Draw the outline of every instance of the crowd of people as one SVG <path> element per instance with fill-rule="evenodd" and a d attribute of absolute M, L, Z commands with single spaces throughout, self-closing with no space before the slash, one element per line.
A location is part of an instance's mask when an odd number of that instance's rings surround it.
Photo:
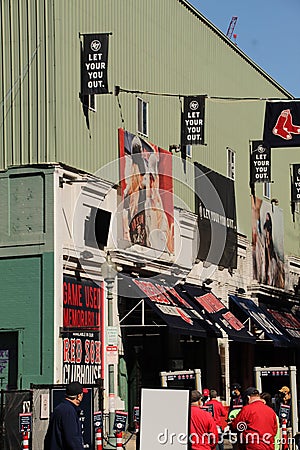
<path fill-rule="evenodd" d="M 196 390 L 191 391 L 190 438 L 190 449 L 195 450 L 224 450 L 224 435 L 234 450 L 283 450 L 288 449 L 288 434 L 283 436 L 282 426 L 288 430 L 290 426 L 291 396 L 290 389 L 284 385 L 272 399 L 271 393 L 265 392 L 260 393 L 256 387 L 249 387 L 243 391 L 239 383 L 232 384 L 231 399 L 229 408 L 225 408 L 221 401 L 217 399 L 217 390 L 204 388 L 202 393 Z"/>

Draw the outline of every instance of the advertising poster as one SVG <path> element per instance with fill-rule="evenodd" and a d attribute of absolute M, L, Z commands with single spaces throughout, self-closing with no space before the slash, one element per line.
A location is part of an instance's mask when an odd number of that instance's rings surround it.
<path fill-rule="evenodd" d="M 181 129 L 181 146 L 191 145 L 195 145 L 204 144 L 204 126 L 205 104 L 205 96 L 198 96 L 194 97 L 184 97 L 184 109 L 181 120 L 182 124 Z"/>
<path fill-rule="evenodd" d="M 63 385 L 73 381 L 78 381 L 82 384 L 96 384 L 97 380 L 101 378 L 101 343 L 99 337 L 99 332 L 92 331 L 78 332 L 63 332 Z"/>
<path fill-rule="evenodd" d="M 127 241 L 131 244 L 137 244 L 172 254 L 174 253 L 174 216 L 173 193 L 172 164 L 172 157 L 171 153 L 158 147 L 123 129 L 119 129 L 119 140 L 120 174 L 123 206 L 122 219 L 123 240 Z"/>
<path fill-rule="evenodd" d="M 251 145 L 250 164 L 250 183 L 252 184 L 258 182 L 271 182 L 271 149 L 264 146 L 263 141 L 252 141 Z"/>
<path fill-rule="evenodd" d="M 266 102 L 264 127 L 263 140 L 266 145 L 273 148 L 280 147 L 300 147 L 300 101 L 284 102 L 280 101 L 278 102 Z"/>
<path fill-rule="evenodd" d="M 107 70 L 108 56 L 108 41 L 109 35 L 105 33 L 103 34 L 86 34 L 85 33 L 81 58 L 81 94 L 84 95 L 107 94 L 108 92 Z"/>
<path fill-rule="evenodd" d="M 285 280 L 284 263 L 283 212 L 279 207 L 271 205 L 270 203 L 253 196 L 251 197 L 252 211 L 252 244 L 253 266 L 253 278 L 263 284 L 280 288 L 284 288 Z"/>

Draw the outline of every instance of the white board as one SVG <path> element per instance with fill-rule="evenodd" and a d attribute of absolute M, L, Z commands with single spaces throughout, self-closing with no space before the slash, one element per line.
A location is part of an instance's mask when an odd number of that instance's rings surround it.
<path fill-rule="evenodd" d="M 140 450 L 185 450 L 188 448 L 189 410 L 189 390 L 163 389 L 142 389 L 141 394 Z"/>

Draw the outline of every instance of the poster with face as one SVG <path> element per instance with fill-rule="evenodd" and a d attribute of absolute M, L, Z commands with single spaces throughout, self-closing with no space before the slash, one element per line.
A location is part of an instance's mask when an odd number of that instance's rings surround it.
<path fill-rule="evenodd" d="M 283 211 L 279 208 L 261 199 L 251 196 L 252 210 L 252 244 L 253 266 L 253 278 L 263 284 L 280 288 L 284 288 L 285 281 L 284 262 L 283 227 Z"/>
<path fill-rule="evenodd" d="M 131 244 L 136 244 L 172 254 L 174 253 L 174 215 L 173 194 L 172 161 L 170 152 L 162 149 L 127 131 L 119 129 L 120 174 L 122 195 L 122 225 L 123 239 Z"/>

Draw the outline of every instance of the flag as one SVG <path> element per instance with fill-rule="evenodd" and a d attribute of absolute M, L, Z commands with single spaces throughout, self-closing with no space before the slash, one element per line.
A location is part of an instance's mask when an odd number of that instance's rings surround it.
<path fill-rule="evenodd" d="M 83 47 L 81 57 L 81 95 L 107 94 L 108 92 L 107 70 L 108 56 L 108 42 L 109 36 L 107 32 L 103 34 L 89 34 L 83 35 L 84 37 Z"/>
<path fill-rule="evenodd" d="M 292 174 L 293 172 L 292 181 L 292 190 L 291 188 L 292 197 L 291 201 L 296 203 L 300 202 L 300 164 L 293 164 Z"/>
<path fill-rule="evenodd" d="M 205 96 L 198 96 L 194 97 L 184 97 L 184 111 L 181 118 L 181 146 L 191 145 L 195 145 L 204 144 L 204 125 L 205 103 Z"/>
<path fill-rule="evenodd" d="M 265 147 L 262 141 L 252 141 L 251 145 L 250 164 L 250 183 L 252 184 L 256 182 L 271 182 L 271 152 L 270 148 Z"/>
<path fill-rule="evenodd" d="M 296 147 L 300 146 L 300 101 L 288 101 L 286 102 L 266 102 L 263 140 L 265 145 L 270 148 L 281 147 Z"/>

